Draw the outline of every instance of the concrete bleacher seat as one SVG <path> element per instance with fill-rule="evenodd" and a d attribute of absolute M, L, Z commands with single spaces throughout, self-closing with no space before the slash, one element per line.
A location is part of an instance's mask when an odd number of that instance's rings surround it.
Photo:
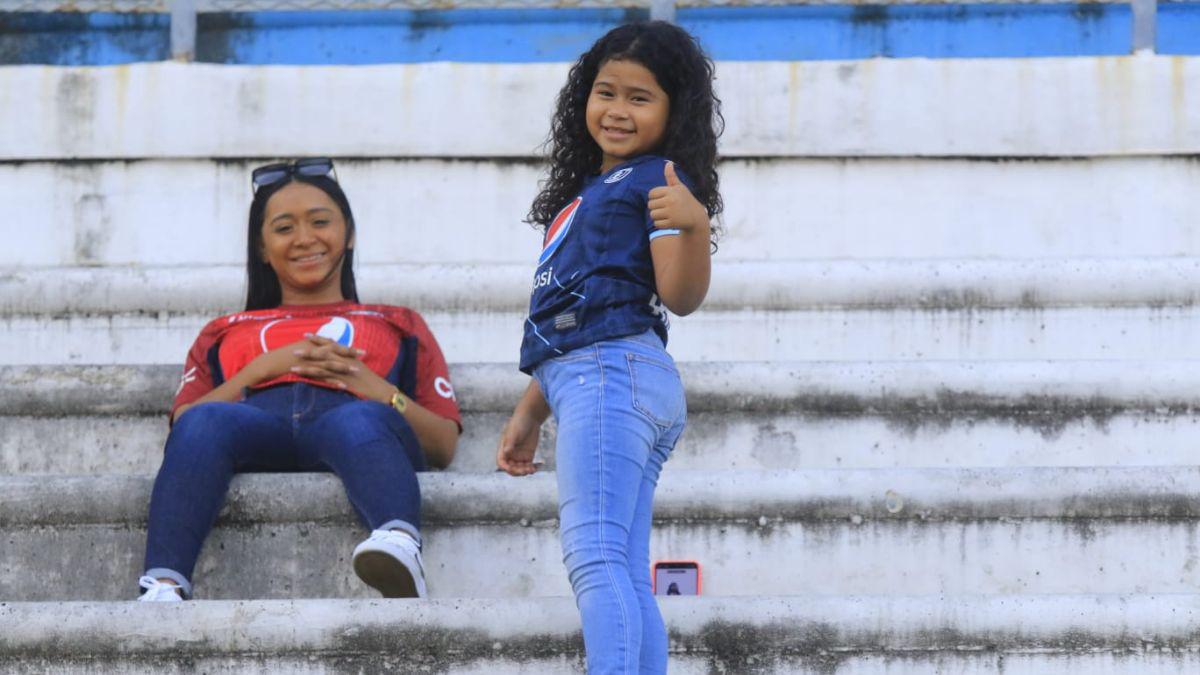
<path fill-rule="evenodd" d="M 669 465 L 673 468 L 701 470 L 1070 466 L 1122 467 L 1186 465 L 1195 459 L 1194 440 L 1200 429 L 1200 361 L 1140 361 L 683 363 L 680 367 L 688 389 L 689 423 Z M 180 373 L 177 366 L 0 366 L 0 417 L 6 432 L 0 440 L 0 475 L 95 475 L 150 474 L 158 467 L 167 432 L 166 413 Z M 464 414 L 465 430 L 449 472 L 464 473 L 492 472 L 498 435 L 525 380 L 507 364 L 457 364 L 450 370 Z M 545 427 L 539 452 L 546 470 L 554 469 L 553 421 Z"/>
<path fill-rule="evenodd" d="M 0 635 L 0 667 L 45 668 L 64 673 L 92 673 L 99 662 L 125 673 L 228 672 L 324 673 L 334 669 L 362 672 L 558 673 L 582 671 L 577 612 L 569 598 L 436 600 L 419 603 L 354 600 L 213 601 L 170 607 L 138 607 L 130 603 L 0 603 L 0 621 L 14 628 Z M 972 675 L 1002 671 L 1043 674 L 1068 672 L 1155 675 L 1186 672 L 1196 667 L 1195 651 L 1179 647 L 1193 644 L 1200 619 L 1193 595 L 1136 595 L 864 596 L 816 596 L 797 601 L 785 598 L 665 598 L 661 605 L 673 644 L 671 672 L 687 675 L 725 672 L 823 673 L 840 672 L 918 675 L 941 671 Z M 1143 636 L 1154 635 L 1157 642 L 1148 645 Z"/>
<path fill-rule="evenodd" d="M 538 234 L 521 222 L 540 172 L 535 153 L 566 65 L 430 64 L 360 68 L 224 67 L 167 63 L 111 68 L 0 68 L 0 93 L 25 92 L 24 106 L 0 106 L 0 129 L 15 130 L 0 152 L 0 200 L 13 210 L 0 226 L 17 245 L 0 251 L 0 670 L 309 672 L 402 670 L 557 673 L 581 669 L 581 640 L 555 534 L 553 425 L 543 435 L 544 474 L 520 480 L 496 474 L 492 458 L 499 429 L 525 382 L 513 364 Z M 1192 58 L 1086 58 L 718 64 L 729 129 L 721 145 L 727 214 L 708 304 L 673 324 L 671 351 L 680 362 L 689 400 L 689 428 L 662 477 L 653 555 L 701 560 L 706 597 L 664 600 L 674 672 L 881 673 L 1188 673 L 1198 669 L 1200 480 L 1193 444 L 1200 422 L 1198 182 L 1200 61 Z M 205 319 L 240 308 L 249 167 L 280 156 L 333 155 L 358 218 L 363 300 L 410 305 L 426 314 L 448 358 L 468 427 L 452 467 L 422 476 L 431 601 L 375 601 L 346 564 L 360 531 L 336 479 L 329 475 L 240 476 L 197 568 L 197 601 L 173 608 L 134 605 L 149 492 L 183 355 Z"/>

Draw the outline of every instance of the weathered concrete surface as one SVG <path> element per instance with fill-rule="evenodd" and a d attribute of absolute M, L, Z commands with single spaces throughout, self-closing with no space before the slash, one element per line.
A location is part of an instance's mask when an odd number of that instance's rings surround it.
<path fill-rule="evenodd" d="M 1194 358 L 1200 323 L 1196 294 L 1200 273 L 1198 258 L 1046 261 L 735 262 L 716 265 L 713 297 L 703 310 L 673 323 L 671 350 L 679 360 L 950 360 Z M 9 270 L 0 276 L 0 358 L 9 363 L 167 363 L 180 361 L 201 327 L 213 316 L 236 309 L 242 273 L 233 266 L 169 270 L 165 268 Z M 421 307 L 450 361 L 511 362 L 520 344 L 528 271 L 523 265 L 419 266 L 369 266 L 363 270 L 364 297 Z"/>
<path fill-rule="evenodd" d="M 1146 258 L 980 259 L 927 259 L 746 261 L 723 259 L 719 254 L 713 264 L 714 285 L 705 300 L 704 311 L 756 310 L 760 311 L 876 309 L 881 310 L 969 311 L 1007 309 L 1040 310 L 1077 307 L 1114 308 L 1179 308 L 1200 305 L 1200 257 Z M 141 266 L 9 268 L 0 273 L 0 314 L 16 317 L 86 318 L 91 317 L 212 315 L 238 311 L 244 302 L 245 268 L 238 265 L 197 265 L 181 267 Z M 365 302 L 406 305 L 427 313 L 507 312 L 527 311 L 532 265 L 523 263 L 429 264 L 366 264 L 357 271 L 360 295 Z"/>
<path fill-rule="evenodd" d="M 976 309 L 821 309 L 786 311 L 732 310 L 702 310 L 686 318 L 672 320 L 670 352 L 680 361 L 816 361 L 1118 359 L 1193 359 L 1200 330 L 1200 306 L 1144 306 L 1111 308 L 1095 307 Z M 8 364 L 68 363 L 90 364 L 182 362 L 189 345 L 212 315 L 147 316 L 0 317 L 0 357 Z M 426 312 L 424 316 L 451 362 L 511 362 L 519 349 L 524 312 L 495 313 Z"/>
<path fill-rule="evenodd" d="M 1111 414 L 1102 410 L 1013 412 L 1009 417 L 968 410 L 902 414 L 900 410 L 848 416 L 801 409 L 793 413 L 691 411 L 685 431 L 670 460 L 671 469 L 793 469 L 915 467 L 1126 466 L 1168 466 L 1197 464 L 1196 438 L 1200 438 L 1200 413 L 1176 411 L 1139 411 Z M 157 470 L 168 430 L 163 416 L 91 416 L 58 417 L 0 416 L 0 474 L 149 474 Z M 507 420 L 509 412 L 466 413 L 465 429 L 449 472 L 489 472 L 495 469 L 494 454 L 502 426 Z M 546 470 L 555 468 L 553 420 L 545 425 L 539 454 Z"/>
<path fill-rule="evenodd" d="M 88 672 L 99 664 L 113 673 L 238 672 L 332 673 L 394 670 L 466 673 L 557 673 L 582 671 L 582 643 L 576 609 L 568 598 L 518 600 L 380 600 L 216 601 L 150 606 L 131 603 L 0 603 L 0 668 L 5 672 Z M 660 603 L 670 636 L 671 673 L 926 674 L 932 672 L 981 673 L 1182 674 L 1200 668 L 1200 598 L 1188 594 L 1129 596 L 1086 595 L 1006 597 L 893 597 L 663 598 Z"/>
<path fill-rule="evenodd" d="M 358 67 L 250 67 L 158 63 L 104 68 L 11 67 L 0 70 L 0 127 L 11 131 L 4 155 L 9 159 L 253 157 L 301 156 L 313 153 L 311 138 L 323 138 L 321 152 L 335 156 L 528 157 L 546 137 L 546 117 L 569 64 L 492 64 L 436 63 Z M 985 59 L 878 59 L 844 62 L 721 62 L 716 77 L 728 124 L 721 151 L 725 156 L 1060 156 L 1193 153 L 1200 150 L 1200 58 L 1138 56 L 1115 58 Z M 513 102 L 497 109 L 494 100 Z"/>
<path fill-rule="evenodd" d="M 894 362 L 860 363 L 774 362 L 680 363 L 679 368 L 686 388 L 689 411 L 783 413 L 817 416 L 881 416 L 900 420 L 951 419 L 958 414 L 998 418 L 1044 414 L 1064 421 L 1073 417 L 1105 418 L 1124 412 L 1188 412 L 1200 406 L 1200 394 L 1193 385 L 1200 377 L 1200 361 L 1078 361 L 1050 362 Z M 170 365 L 76 366 L 72 365 L 26 366 L 0 366 L 0 415 L 29 415 L 166 414 L 181 367 Z M 462 409 L 477 412 L 509 412 L 528 381 L 513 364 L 452 364 L 450 373 Z"/>
<path fill-rule="evenodd" d="M 168 429 L 165 415 L 149 415 L 72 416 L 58 417 L 0 416 L 0 474 L 148 474 L 156 472 L 161 460 Z M 450 471 L 493 471 L 496 467 L 494 458 L 500 430 L 510 413 L 468 413 L 464 417 L 464 429 Z M 543 430 L 542 461 L 553 467 L 554 424 L 550 421 Z"/>
<path fill-rule="evenodd" d="M 704 568 L 706 592 L 715 595 L 959 593 L 1123 593 L 1190 592 L 1200 581 L 1200 468 L 1069 469 L 716 472 L 665 471 L 658 495 L 651 551 L 654 559 L 699 558 Z M 149 477 L 5 477 L 0 482 L 0 600 L 119 599 L 132 596 L 140 569 Z M 355 521 L 338 481 L 330 475 L 239 476 L 198 567 L 195 583 L 200 598 L 370 597 L 371 593 L 349 571 L 349 553 L 365 533 Z M 557 541 L 554 475 L 544 474 L 521 480 L 496 475 L 423 475 L 427 576 L 434 597 L 522 597 L 570 594 Z"/>
<path fill-rule="evenodd" d="M 1200 235 L 1193 218 L 1200 209 L 1200 196 L 1189 188 L 1200 182 L 1200 164 L 1194 156 L 1138 157 L 1023 159 L 793 158 L 725 159 L 720 166 L 724 234 L 716 260 L 827 260 L 858 259 L 871 271 L 890 258 L 931 259 L 1011 258 L 1036 263 L 1045 258 L 1200 256 Z M 0 233 L 20 240 L 22 245 L 0 250 L 0 267 L 243 265 L 249 174 L 262 160 L 196 160 L 0 163 L 0 201 L 10 205 Z M 523 222 L 543 170 L 535 160 L 338 159 L 339 179 L 349 192 L 358 224 L 357 260 L 370 265 L 440 263 L 469 267 L 484 262 L 520 265 L 518 299 L 525 297 L 541 235 Z M 402 291 L 380 283 L 368 295 L 408 293 L 411 285 L 428 288 L 431 280 L 407 278 Z M 493 291 L 463 274 L 452 287 L 487 297 Z M 472 199 L 462 200 L 462 185 L 470 185 Z M 183 298 L 195 296 L 196 288 L 183 287 Z"/>
<path fill-rule="evenodd" d="M 750 469 L 920 467 L 1188 465 L 1196 463 L 1195 437 L 1200 431 L 1200 398 L 1193 387 L 1200 374 L 1196 362 L 1037 362 L 1029 363 L 871 363 L 681 364 L 689 401 L 689 425 L 672 458 L 671 467 L 699 469 Z M 0 474 L 148 474 L 156 471 L 167 432 L 164 414 L 179 370 L 176 366 L 0 367 Z M 511 365 L 457 364 L 451 370 L 465 414 L 465 430 L 451 471 L 494 471 L 494 453 L 500 430 L 526 381 Z M 554 468 L 552 421 L 543 432 L 542 455 L 548 469 Z"/>

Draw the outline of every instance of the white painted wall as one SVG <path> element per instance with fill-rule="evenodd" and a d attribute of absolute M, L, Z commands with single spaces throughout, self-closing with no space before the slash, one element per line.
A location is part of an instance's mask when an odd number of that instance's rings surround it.
<path fill-rule="evenodd" d="M 4 156 L 15 159 L 190 157 L 265 157 L 320 153 L 361 157 L 424 156 L 529 156 L 546 136 L 553 98 L 565 79 L 567 64 L 430 64 L 326 67 L 258 67 L 157 63 L 98 68 L 0 67 L 0 129 L 7 129 Z M 1140 56 L 1111 58 L 988 59 L 879 59 L 842 62 L 720 62 L 717 83 L 729 125 L 722 149 L 726 156 L 1073 156 L 1188 153 L 1200 150 L 1200 58 Z"/>
<path fill-rule="evenodd" d="M 1200 148 L 1200 58 L 1133 57 L 719 64 L 719 80 L 729 126 L 721 145 L 726 234 L 711 306 L 676 324 L 672 349 L 684 360 L 1190 358 L 1200 332 L 1191 289 L 1200 243 Z M 564 76 L 564 65 L 434 64 L 357 67 L 234 67 L 164 63 L 104 68 L 0 67 L 0 196 L 1 278 L 0 362 L 176 362 L 211 309 L 236 308 L 241 293 L 235 268 L 243 261 L 249 168 L 262 161 L 300 154 L 334 155 L 359 220 L 359 259 L 365 266 L 418 265 L 374 281 L 378 299 L 423 309 L 454 361 L 512 361 L 516 354 L 527 269 L 539 245 L 539 234 L 521 221 L 541 175 L 535 149 L 546 133 L 551 101 Z M 1136 264 L 1109 268 L 1097 261 L 1178 258 L 1179 266 L 1146 274 Z M 178 297 L 145 291 L 150 282 Z M 743 268 L 740 262 L 786 264 Z"/>

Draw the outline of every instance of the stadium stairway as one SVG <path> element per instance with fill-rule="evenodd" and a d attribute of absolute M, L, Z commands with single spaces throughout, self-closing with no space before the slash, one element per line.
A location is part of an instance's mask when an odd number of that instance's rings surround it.
<path fill-rule="evenodd" d="M 354 672 L 559 673 L 582 668 L 581 640 L 555 534 L 553 426 L 542 437 L 543 474 L 519 480 L 495 473 L 491 458 L 500 426 L 526 380 L 512 367 L 536 237 L 520 220 L 540 172 L 534 156 L 564 65 L 430 64 L 357 68 L 256 68 L 155 64 L 119 68 L 0 68 L 0 92 L 27 92 L 27 106 L 0 106 L 0 128 L 17 130 L 0 157 L 0 200 L 13 211 L 0 227 L 17 245 L 0 252 L 0 672 Z M 671 345 L 688 387 L 690 427 L 662 476 L 652 556 L 701 561 L 705 596 L 663 599 L 674 673 L 1189 673 L 1200 667 L 1200 473 L 1193 458 L 1200 411 L 1196 289 L 1200 276 L 1199 60 L 1179 57 L 718 64 L 729 127 L 722 145 L 727 234 L 715 259 L 713 295 L 700 313 L 674 322 Z M 197 569 L 197 601 L 166 608 L 134 604 L 149 490 L 166 432 L 164 415 L 184 352 L 205 318 L 238 308 L 249 167 L 280 156 L 333 155 L 357 213 L 363 298 L 416 307 L 427 316 L 450 362 L 468 428 L 452 467 L 422 476 L 431 600 L 375 600 L 346 563 L 361 532 L 336 480 L 323 474 L 239 476 Z M 450 114 L 436 92 L 457 97 Z M 490 106 L 501 93 L 521 104 Z"/>

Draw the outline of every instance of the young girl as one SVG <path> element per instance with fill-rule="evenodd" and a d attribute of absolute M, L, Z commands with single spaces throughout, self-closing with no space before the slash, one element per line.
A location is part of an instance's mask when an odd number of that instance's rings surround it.
<path fill-rule="evenodd" d="M 664 308 L 682 316 L 694 311 L 706 296 L 710 275 L 711 217 L 722 210 L 714 158 L 722 119 L 712 87 L 713 65 L 690 35 L 669 23 L 651 22 L 618 27 L 600 39 L 573 67 L 558 100 L 552 127 L 551 175 L 532 205 L 529 220 L 547 229 L 536 271 L 519 367 L 534 377 L 500 436 L 497 464 L 511 475 L 530 475 L 540 427 L 552 411 L 557 421 L 557 476 L 563 557 L 581 614 L 589 673 L 665 673 L 668 637 L 651 589 L 648 552 L 654 490 L 662 466 L 683 430 L 686 414 L 683 389 L 674 362 L 665 350 L 668 324 Z"/>
<path fill-rule="evenodd" d="M 234 473 L 253 471 L 332 471 L 341 479 L 352 507 L 372 535 L 355 549 L 351 559 L 357 576 L 389 598 L 426 595 L 420 551 L 420 493 L 416 474 L 430 464 L 444 468 L 452 459 L 460 431 L 460 416 L 441 349 L 418 313 L 405 307 L 359 304 L 353 270 L 355 224 L 348 199 L 337 182 L 331 159 L 312 158 L 260 167 L 252 173 L 254 196 L 249 210 L 247 262 L 248 287 L 245 311 L 214 319 L 201 332 L 190 350 L 171 414 L 173 424 L 151 498 L 141 601 L 176 601 L 192 595 L 192 574 L 199 552 L 216 519 Z M 255 572 L 268 579 L 276 571 L 265 567 Z"/>

